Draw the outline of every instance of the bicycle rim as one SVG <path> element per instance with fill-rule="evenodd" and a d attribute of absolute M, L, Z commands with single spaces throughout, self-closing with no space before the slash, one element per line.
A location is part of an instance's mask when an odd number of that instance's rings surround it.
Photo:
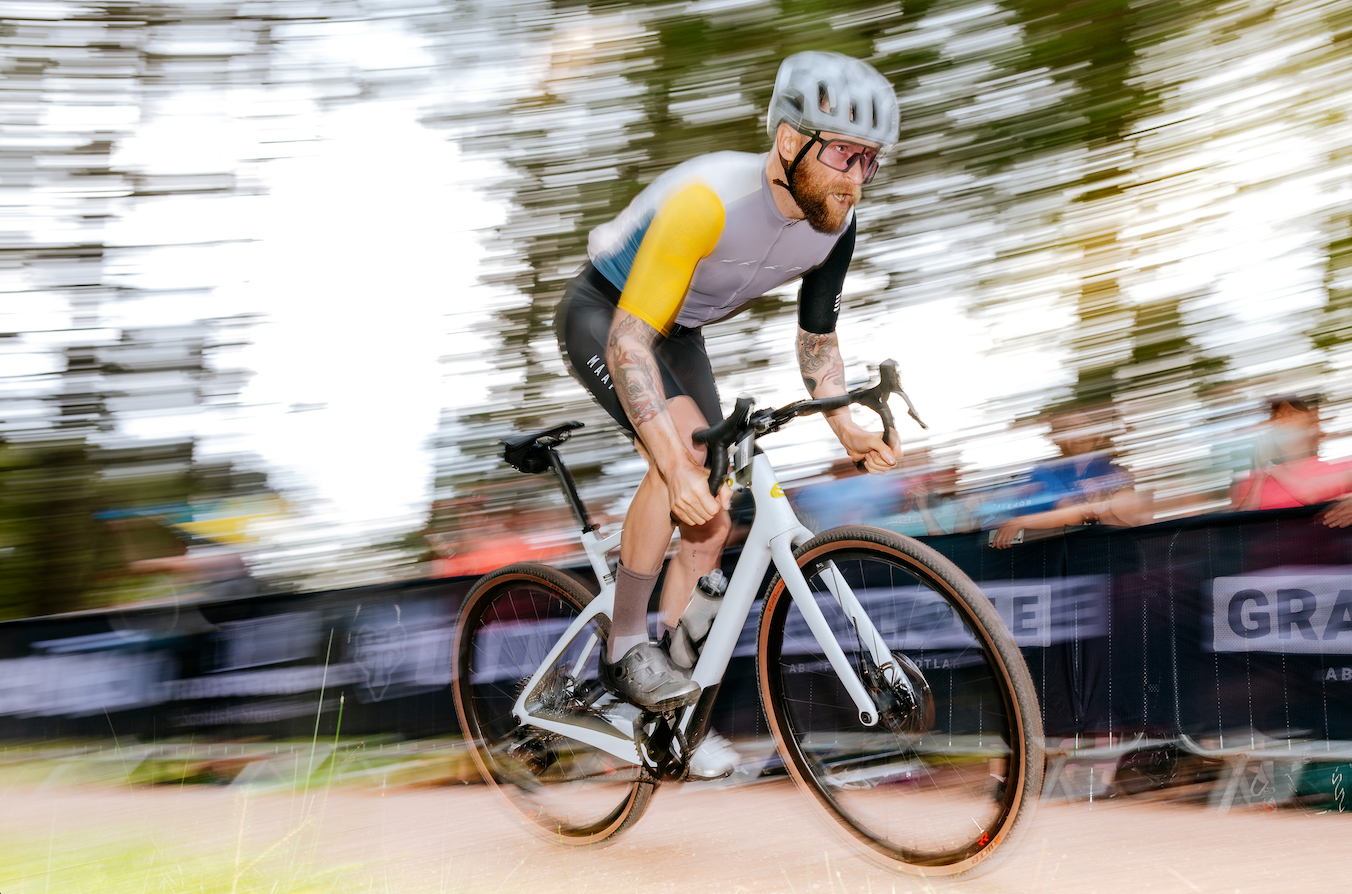
<path fill-rule="evenodd" d="M 770 581 L 760 623 L 758 669 L 761 694 L 771 730 L 795 780 L 825 816 L 876 861 L 892 869 L 922 876 L 970 876 L 989 869 L 1026 825 L 1040 794 L 1043 769 L 1040 715 L 1026 665 L 991 604 L 957 568 L 928 547 L 878 528 L 842 528 L 819 535 L 795 553 L 813 596 L 852 666 L 859 670 L 863 653 L 859 638 L 826 584 L 844 579 L 895 656 L 909 659 L 913 708 L 901 696 L 874 695 L 885 719 L 867 727 L 779 576 Z"/>
<path fill-rule="evenodd" d="M 474 761 L 483 776 L 540 833 L 562 844 L 594 845 L 606 842 L 641 817 L 655 786 L 640 777 L 639 768 L 580 742 L 519 723 L 511 710 L 522 688 L 590 597 L 577 583 L 548 567 L 524 564 L 499 569 L 478 582 L 465 599 L 457 629 L 453 666 L 455 706 Z M 597 681 L 596 652 L 576 678 L 572 675 L 589 633 L 603 634 L 599 625 L 593 622 L 550 671 L 549 682 L 535 689 L 550 711 L 559 714 L 597 710 L 585 702 Z"/>

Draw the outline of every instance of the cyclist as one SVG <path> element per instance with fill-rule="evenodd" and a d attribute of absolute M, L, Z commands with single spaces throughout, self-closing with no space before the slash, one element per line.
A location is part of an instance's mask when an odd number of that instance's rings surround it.
<path fill-rule="evenodd" d="M 720 420 L 723 414 L 700 327 L 735 314 L 764 293 L 799 277 L 797 355 L 806 389 L 816 398 L 847 393 L 844 369 L 835 331 L 841 291 L 856 239 L 855 203 L 899 133 L 899 108 L 891 84 L 868 63 L 836 53 L 804 52 L 787 57 L 779 68 L 766 120 L 772 148 L 763 155 L 725 151 L 698 156 L 660 175 L 616 218 L 589 234 L 589 262 L 568 286 L 555 319 L 560 346 L 571 372 L 631 436 L 650 466 L 626 514 L 610 634 L 600 663 L 601 679 L 610 693 L 641 707 L 660 712 L 697 701 L 700 687 L 647 635 L 646 608 L 676 524 L 681 533 L 678 553 L 669 564 L 660 602 L 664 626 L 673 633 L 696 580 L 717 566 L 730 527 L 728 487 L 716 498 L 710 495 L 703 446 L 692 443 L 691 434 Z M 875 473 L 892 467 L 898 457 L 880 436 L 853 423 L 847 406 L 826 416 L 849 457 Z"/>

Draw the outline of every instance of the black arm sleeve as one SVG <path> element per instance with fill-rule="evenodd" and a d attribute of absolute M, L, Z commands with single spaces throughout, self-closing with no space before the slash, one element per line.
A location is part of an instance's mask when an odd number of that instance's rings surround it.
<path fill-rule="evenodd" d="M 835 331 L 844 279 L 852 258 L 856 237 L 856 220 L 853 216 L 849 225 L 841 235 L 825 261 L 802 277 L 798 303 L 799 326 L 805 331 L 820 334 L 827 334 Z"/>

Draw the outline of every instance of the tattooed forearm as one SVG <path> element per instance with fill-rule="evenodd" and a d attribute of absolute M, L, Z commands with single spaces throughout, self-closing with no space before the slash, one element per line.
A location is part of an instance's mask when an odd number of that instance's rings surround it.
<path fill-rule="evenodd" d="M 652 350 L 657 333 L 646 323 L 637 317 L 625 314 L 618 318 L 611 329 L 607 346 L 607 365 L 612 372 L 619 397 L 635 427 L 652 420 L 666 411 L 660 375 Z"/>
<path fill-rule="evenodd" d="M 815 396 L 845 393 L 846 389 L 843 363 L 839 350 L 837 338 L 834 333 L 820 334 L 808 332 L 800 329 L 798 333 L 798 359 L 804 383 L 809 393 Z M 823 394 L 818 394 L 818 389 L 825 389 Z"/>

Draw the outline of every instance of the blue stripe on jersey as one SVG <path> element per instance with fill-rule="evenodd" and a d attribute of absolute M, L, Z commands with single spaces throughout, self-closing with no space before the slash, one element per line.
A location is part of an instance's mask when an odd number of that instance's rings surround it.
<path fill-rule="evenodd" d="M 594 266 L 613 284 L 622 292 L 625 287 L 628 276 L 632 268 L 638 249 L 650 227 L 655 214 L 650 212 L 643 221 L 617 249 L 608 255 L 599 256 L 593 260 Z"/>

